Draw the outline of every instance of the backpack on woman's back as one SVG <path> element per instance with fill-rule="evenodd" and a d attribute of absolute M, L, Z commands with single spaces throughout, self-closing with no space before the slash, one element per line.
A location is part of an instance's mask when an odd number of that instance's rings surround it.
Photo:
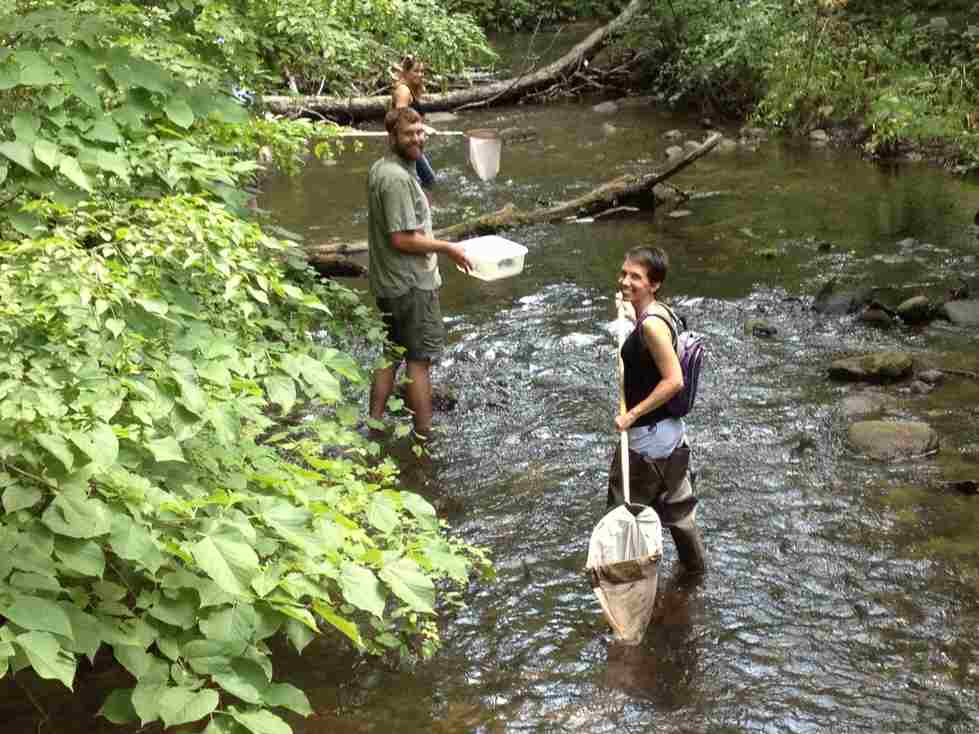
<path fill-rule="evenodd" d="M 684 383 L 683 388 L 666 403 L 667 411 L 675 418 L 685 417 L 692 409 L 696 399 L 700 376 L 706 356 L 706 335 L 687 329 L 685 322 L 669 307 L 659 302 L 670 316 L 670 319 L 658 313 L 645 313 L 636 323 L 637 330 L 648 316 L 653 316 L 665 322 L 670 329 L 674 348 L 679 360 Z"/>

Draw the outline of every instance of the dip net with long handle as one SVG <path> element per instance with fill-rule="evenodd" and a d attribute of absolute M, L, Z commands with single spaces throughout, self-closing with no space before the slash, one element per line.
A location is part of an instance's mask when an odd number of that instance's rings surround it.
<path fill-rule="evenodd" d="M 625 503 L 608 512 L 597 524 L 591 535 L 586 566 L 593 589 L 617 642 L 636 645 L 642 640 L 653 613 L 657 589 L 657 566 L 662 554 L 662 531 L 659 516 L 651 507 L 631 503 L 629 479 L 629 453 L 627 432 L 622 432 L 620 436 L 622 486 Z M 627 335 L 629 324 L 620 301 L 617 325 L 619 352 Z M 623 385 L 623 364 L 619 356 L 620 412 L 625 413 Z"/>

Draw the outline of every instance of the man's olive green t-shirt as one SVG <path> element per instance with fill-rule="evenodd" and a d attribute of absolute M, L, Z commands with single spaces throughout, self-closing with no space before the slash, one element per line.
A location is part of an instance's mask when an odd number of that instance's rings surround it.
<path fill-rule="evenodd" d="M 368 179 L 368 209 L 369 279 L 371 291 L 376 297 L 393 298 L 402 295 L 410 289 L 433 290 L 442 286 L 435 253 L 419 255 L 400 252 L 391 245 L 391 234 L 395 232 L 422 230 L 427 237 L 433 236 L 430 207 L 415 173 L 415 161 L 406 161 L 391 153 L 372 164 Z"/>

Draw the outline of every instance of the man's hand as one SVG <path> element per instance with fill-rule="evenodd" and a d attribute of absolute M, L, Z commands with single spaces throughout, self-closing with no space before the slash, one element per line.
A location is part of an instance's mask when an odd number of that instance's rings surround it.
<path fill-rule="evenodd" d="M 462 246 L 458 244 L 449 244 L 445 251 L 445 253 L 453 262 L 467 273 L 471 272 L 473 265 Z"/>

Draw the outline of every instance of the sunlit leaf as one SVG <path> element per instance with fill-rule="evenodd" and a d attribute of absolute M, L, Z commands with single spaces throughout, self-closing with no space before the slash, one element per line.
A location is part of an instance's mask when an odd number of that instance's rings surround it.
<path fill-rule="evenodd" d="M 30 172 L 36 174 L 38 172 L 35 166 L 34 154 L 31 146 L 25 142 L 19 141 L 7 142 L 0 143 L 0 154 Z"/>
<path fill-rule="evenodd" d="M 348 562 L 342 566 L 339 582 L 346 601 L 356 607 L 379 617 L 383 615 L 385 600 L 385 596 L 382 585 L 371 570 L 357 564 Z"/>
<path fill-rule="evenodd" d="M 117 689 L 110 692 L 98 713 L 114 724 L 119 725 L 133 723 L 139 719 L 132 703 L 133 688 L 126 689 Z"/>
<path fill-rule="evenodd" d="M 13 602 L 7 605 L 0 606 L 0 612 L 6 618 L 25 629 L 53 633 L 69 638 L 73 636 L 72 629 L 69 617 L 56 602 L 43 598 L 21 594 L 13 594 Z"/>
<path fill-rule="evenodd" d="M 239 596 L 250 596 L 249 587 L 251 579 L 258 571 L 259 565 L 258 558 L 253 549 L 244 543 L 225 536 L 217 536 L 204 538 L 192 547 L 191 551 L 198 564 L 218 585 L 224 591 Z"/>
<path fill-rule="evenodd" d="M 58 169 L 66 178 L 81 189 L 90 192 L 94 189 L 91 181 L 87 175 L 82 170 L 77 160 L 69 156 L 63 156 L 59 163 Z"/>
<path fill-rule="evenodd" d="M 55 637 L 47 632 L 33 631 L 18 636 L 13 641 L 25 654 L 34 670 L 41 678 L 60 680 L 68 689 L 73 689 L 73 681 L 76 669 L 76 662 L 73 656 L 66 652 L 60 645 Z"/>
<path fill-rule="evenodd" d="M 182 128 L 189 128 L 193 123 L 195 119 L 194 113 L 186 101 L 180 97 L 174 97 L 169 100 L 164 108 L 164 112 L 171 121 Z"/>
<path fill-rule="evenodd" d="M 415 562 L 405 557 L 384 567 L 380 573 L 380 578 L 389 585 L 394 593 L 412 609 L 421 612 L 434 612 L 435 592 L 432 580 Z"/>
<path fill-rule="evenodd" d="M 42 522 L 54 533 L 74 538 L 92 538 L 107 534 L 111 528 L 110 512 L 101 501 L 76 493 L 60 493 L 42 514 Z"/>

